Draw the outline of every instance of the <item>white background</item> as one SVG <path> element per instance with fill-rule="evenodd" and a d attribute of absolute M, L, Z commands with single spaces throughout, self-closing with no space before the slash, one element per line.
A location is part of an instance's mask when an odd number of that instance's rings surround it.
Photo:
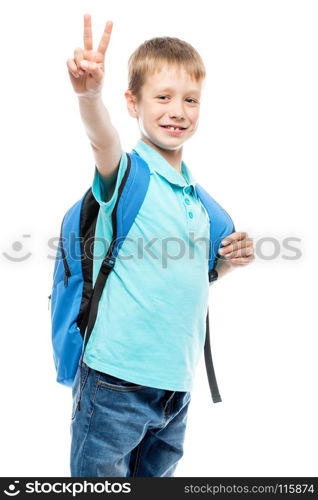
<path fill-rule="evenodd" d="M 256 244 L 262 238 L 275 238 L 279 256 L 272 259 L 261 258 L 273 254 L 273 244 L 263 244 L 255 262 L 228 275 L 210 287 L 211 340 L 216 374 L 223 403 L 213 404 L 209 392 L 203 355 L 198 369 L 189 414 L 184 456 L 178 466 L 175 476 L 317 476 L 317 278 L 316 263 L 317 233 L 316 195 L 317 145 L 317 2 L 306 0 L 162 1 L 158 2 L 110 0 L 27 1 L 19 0 L 2 5 L 0 21 L 1 61 L 1 255 L 0 259 L 1 279 L 1 476 L 69 476 L 71 390 L 56 383 L 50 335 L 50 315 L 47 296 L 51 293 L 53 265 L 47 239 L 58 236 L 63 215 L 91 185 L 94 171 L 94 160 L 67 72 L 66 61 L 82 43 L 83 13 L 92 14 L 94 44 L 96 48 L 107 20 L 115 22 L 106 60 L 104 101 L 119 132 L 124 150 L 129 152 L 139 138 L 137 123 L 128 115 L 124 94 L 127 84 L 127 61 L 133 50 L 146 39 L 156 36 L 176 36 L 190 42 L 202 55 L 208 74 L 203 97 L 200 123 L 197 133 L 184 148 L 184 158 L 197 180 L 231 215 L 238 230 L 248 232 Z M 300 249 L 301 257 L 293 261 L 294 251 L 284 248 L 284 238 L 300 238 L 292 245 Z M 13 263 L 6 255 L 19 259 L 29 253 L 29 258 Z"/>

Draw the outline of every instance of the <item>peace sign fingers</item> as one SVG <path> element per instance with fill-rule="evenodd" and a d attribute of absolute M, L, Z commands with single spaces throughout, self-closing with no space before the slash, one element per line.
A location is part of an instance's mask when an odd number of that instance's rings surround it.
<path fill-rule="evenodd" d="M 111 21 L 107 21 L 100 43 L 98 47 L 98 52 L 102 54 L 104 56 L 108 46 L 112 30 L 113 24 L 113 22 Z"/>
<path fill-rule="evenodd" d="M 85 96 L 95 96 L 101 92 L 104 78 L 104 63 L 105 55 L 109 42 L 113 25 L 112 21 L 108 21 L 105 26 L 103 35 L 97 50 L 93 50 L 93 40 L 91 16 L 88 12 L 84 16 L 84 28 L 83 35 L 84 47 L 75 49 L 74 54 L 74 58 L 67 61 L 67 65 L 74 90 L 78 95 Z"/>

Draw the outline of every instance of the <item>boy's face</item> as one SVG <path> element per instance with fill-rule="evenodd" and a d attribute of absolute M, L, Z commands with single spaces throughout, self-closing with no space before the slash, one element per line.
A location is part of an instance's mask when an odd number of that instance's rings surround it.
<path fill-rule="evenodd" d="M 141 90 L 141 97 L 139 101 L 127 90 L 126 95 L 129 112 L 132 116 L 137 118 L 141 134 L 154 144 L 163 149 L 174 150 L 180 149 L 185 141 L 189 139 L 194 133 L 198 125 L 202 83 L 191 79 L 190 75 L 182 67 L 171 67 L 164 65 L 160 71 L 148 76 Z M 166 127 L 170 125 L 182 128 L 177 130 L 172 130 Z"/>

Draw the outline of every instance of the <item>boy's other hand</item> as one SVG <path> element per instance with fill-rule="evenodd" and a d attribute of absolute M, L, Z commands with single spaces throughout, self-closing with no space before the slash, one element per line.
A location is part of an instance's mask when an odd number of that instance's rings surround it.
<path fill-rule="evenodd" d="M 245 232 L 234 232 L 224 238 L 221 242 L 223 246 L 218 250 L 219 255 L 221 255 L 224 262 L 228 261 L 232 264 L 244 265 L 253 262 L 255 258 L 254 254 L 253 241 L 252 239 L 248 238 L 248 234 Z"/>
<path fill-rule="evenodd" d="M 98 47 L 96 51 L 93 50 L 93 40 L 90 14 L 84 14 L 84 32 L 83 36 L 84 44 L 84 49 L 78 47 L 74 51 L 74 59 L 67 59 L 67 66 L 69 74 L 74 90 L 78 96 L 91 97 L 101 94 L 104 76 L 104 71 L 105 55 L 109 42 L 113 25 L 112 21 L 107 21 L 103 34 Z"/>

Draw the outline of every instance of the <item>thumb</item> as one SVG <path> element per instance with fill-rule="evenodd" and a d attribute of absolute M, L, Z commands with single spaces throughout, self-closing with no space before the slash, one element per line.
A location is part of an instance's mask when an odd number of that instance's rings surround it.
<path fill-rule="evenodd" d="M 82 60 L 80 63 L 82 69 L 91 74 L 92 76 L 96 81 L 96 82 L 100 82 L 103 77 L 103 72 L 101 68 L 97 63 L 92 61 Z"/>

